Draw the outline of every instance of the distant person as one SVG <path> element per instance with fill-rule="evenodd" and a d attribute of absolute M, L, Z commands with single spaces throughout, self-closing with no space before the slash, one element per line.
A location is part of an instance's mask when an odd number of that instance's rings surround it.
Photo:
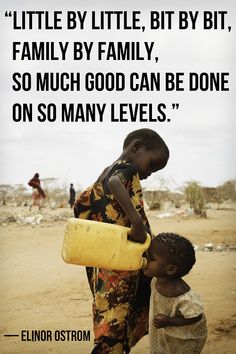
<path fill-rule="evenodd" d="M 75 200 L 76 193 L 72 183 L 70 185 L 70 192 L 69 203 L 71 208 L 73 208 Z"/>
<path fill-rule="evenodd" d="M 42 205 L 43 199 L 46 197 L 44 191 L 42 190 L 40 181 L 38 172 L 37 174 L 36 172 L 34 176 L 27 184 L 33 188 L 32 193 L 32 202 L 30 206 L 30 212 L 32 208 L 34 206 L 38 206 L 40 211 Z"/>
<path fill-rule="evenodd" d="M 85 219 L 131 227 L 129 238 L 136 242 L 145 243 L 147 232 L 150 232 L 149 225 L 144 209 L 140 180 L 144 180 L 154 173 L 164 168 L 169 158 L 169 150 L 162 138 L 154 131 L 149 129 L 141 129 L 131 132 L 125 139 L 122 153 L 118 159 L 103 171 L 95 183 L 80 194 L 75 202 L 74 211 L 75 217 Z M 92 353 L 110 353 L 119 354 L 128 353 L 131 349 L 147 332 L 149 300 L 150 292 L 150 278 L 146 278 L 141 271 L 116 271 L 109 269 L 86 267 L 87 275 L 94 300 L 93 305 L 93 314 L 94 342 L 95 346 Z"/>
<path fill-rule="evenodd" d="M 182 279 L 191 269 L 195 263 L 195 251 L 190 241 L 183 237 L 172 233 L 161 233 L 152 240 L 148 252 L 148 262 L 147 266 L 143 271 L 146 276 L 153 277 L 151 284 L 151 296 L 150 303 L 149 324 L 150 354 L 162 353 L 175 354 L 200 354 L 206 342 L 207 332 L 206 321 L 202 302 L 199 295 L 193 291 L 187 283 Z"/>

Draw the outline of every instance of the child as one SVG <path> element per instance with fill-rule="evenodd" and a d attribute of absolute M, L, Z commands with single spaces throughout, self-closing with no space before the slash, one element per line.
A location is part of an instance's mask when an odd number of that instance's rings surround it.
<path fill-rule="evenodd" d="M 149 277 L 153 277 L 151 284 L 151 292 L 149 322 L 150 348 L 150 354 L 197 354 L 201 352 L 206 340 L 207 331 L 205 317 L 203 311 L 203 306 L 201 301 L 199 295 L 192 291 L 188 284 L 181 278 L 190 271 L 195 262 L 195 254 L 194 249 L 189 240 L 176 234 L 170 233 L 163 233 L 158 235 L 152 240 L 148 253 L 148 264 L 143 273 Z"/>
<path fill-rule="evenodd" d="M 145 179 L 153 173 L 165 167 L 169 157 L 169 151 L 163 140 L 155 131 L 148 129 L 140 129 L 130 133 L 125 139 L 121 156 L 110 166 L 105 169 L 94 184 L 82 193 L 75 203 L 74 212 L 76 217 L 121 225 L 132 228 L 128 237 L 134 241 L 144 243 L 146 239 L 146 232 L 149 227 L 143 206 L 142 193 L 139 179 Z M 93 317 L 95 341 L 95 346 L 92 353 L 112 353 L 116 354 L 129 353 L 131 347 L 145 334 L 148 316 L 150 282 L 143 276 L 141 271 L 116 271 L 86 267 L 89 284 L 94 297 L 93 308 Z"/>

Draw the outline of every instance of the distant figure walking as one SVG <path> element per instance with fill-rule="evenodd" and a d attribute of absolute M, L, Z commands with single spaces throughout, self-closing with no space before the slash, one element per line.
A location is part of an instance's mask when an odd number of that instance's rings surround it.
<path fill-rule="evenodd" d="M 34 206 L 38 206 L 40 211 L 42 205 L 43 199 L 46 197 L 44 191 L 42 190 L 40 181 L 38 172 L 37 174 L 36 172 L 34 176 L 27 184 L 33 188 L 32 193 L 32 202 L 30 206 L 30 212 L 32 208 Z"/>
<path fill-rule="evenodd" d="M 71 208 L 74 206 L 75 198 L 76 193 L 72 183 L 70 185 L 70 194 L 69 203 Z"/>

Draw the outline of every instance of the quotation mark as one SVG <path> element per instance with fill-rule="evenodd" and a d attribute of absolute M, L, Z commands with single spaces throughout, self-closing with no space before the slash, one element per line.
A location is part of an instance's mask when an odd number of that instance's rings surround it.
<path fill-rule="evenodd" d="M 172 103 L 172 109 L 178 109 L 179 108 L 179 104 L 177 103 Z"/>
<path fill-rule="evenodd" d="M 11 17 L 12 16 L 12 12 L 10 11 L 11 12 L 6 11 L 5 13 L 5 17 Z"/>

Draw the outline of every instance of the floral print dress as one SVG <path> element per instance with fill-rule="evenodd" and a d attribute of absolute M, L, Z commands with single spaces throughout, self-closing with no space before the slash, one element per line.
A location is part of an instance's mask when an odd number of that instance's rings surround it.
<path fill-rule="evenodd" d="M 142 336 L 147 335 L 150 290 L 150 280 L 144 276 L 141 271 L 117 271 L 86 267 L 89 284 L 93 295 L 93 317 L 95 341 L 95 346 L 92 353 L 111 353 L 116 354 L 129 353 L 131 347 L 135 345 Z M 109 168 L 106 176 L 102 183 L 99 179 L 94 184 L 79 195 L 74 208 L 75 217 L 120 225 L 130 227 L 131 224 L 127 216 L 109 190 L 108 183 L 109 178 L 113 175 L 118 175 L 125 187 L 136 209 L 142 218 L 149 232 L 149 225 L 144 211 L 142 193 L 138 172 L 136 167 L 133 163 L 125 161 L 118 161 Z"/>

